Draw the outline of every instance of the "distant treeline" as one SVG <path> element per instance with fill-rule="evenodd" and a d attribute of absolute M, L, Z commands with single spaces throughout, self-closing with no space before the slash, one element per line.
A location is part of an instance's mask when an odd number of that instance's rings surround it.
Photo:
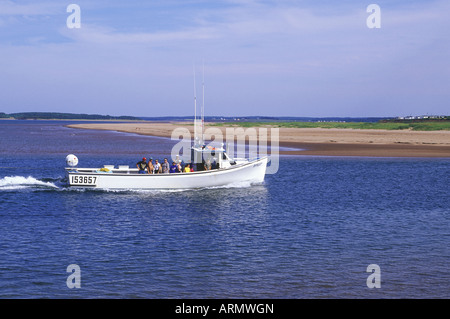
<path fill-rule="evenodd" d="M 0 118 L 11 118 L 20 120 L 33 119 L 51 119 L 70 120 L 74 119 L 79 120 L 140 120 L 140 118 L 129 116 L 112 116 L 108 115 L 88 114 L 63 113 L 45 112 L 29 112 L 13 113 L 7 114 L 0 111 Z"/>

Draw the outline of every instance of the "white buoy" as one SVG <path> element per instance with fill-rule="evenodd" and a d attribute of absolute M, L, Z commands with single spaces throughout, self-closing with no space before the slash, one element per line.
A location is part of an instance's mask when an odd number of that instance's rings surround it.
<path fill-rule="evenodd" d="M 75 155 L 71 154 L 70 154 L 66 156 L 66 164 L 71 167 L 74 167 L 78 165 L 78 159 Z"/>

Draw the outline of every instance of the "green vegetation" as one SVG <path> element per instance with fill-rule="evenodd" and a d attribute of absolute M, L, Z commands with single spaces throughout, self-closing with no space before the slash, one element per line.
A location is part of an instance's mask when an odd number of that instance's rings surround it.
<path fill-rule="evenodd" d="M 92 114 L 85 114 L 65 113 L 43 112 L 23 112 L 21 113 L 12 113 L 10 114 L 0 113 L 0 118 L 12 118 L 20 120 L 35 119 L 54 120 L 52 119 L 65 120 L 141 120 L 135 117 L 129 116 L 115 116 Z"/>
<path fill-rule="evenodd" d="M 290 128 L 322 128 L 359 129 L 371 129 L 394 130 L 403 130 L 426 131 L 446 130 L 450 130 L 450 120 L 445 121 L 427 121 L 403 122 L 327 122 L 238 122 L 240 123 L 233 122 L 229 122 L 209 124 L 207 125 L 214 126 L 247 127 L 267 127 Z"/>

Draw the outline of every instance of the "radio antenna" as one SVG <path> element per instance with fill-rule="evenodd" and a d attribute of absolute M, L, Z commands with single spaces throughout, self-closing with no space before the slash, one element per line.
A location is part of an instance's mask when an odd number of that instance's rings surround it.
<path fill-rule="evenodd" d="M 204 61 L 203 63 L 203 67 L 202 84 L 202 99 L 201 116 L 201 139 L 202 145 L 204 142 L 204 103 L 205 97 L 204 90 L 205 92 L 204 79 Z"/>
<path fill-rule="evenodd" d="M 198 142 L 197 129 L 197 106 L 196 91 L 195 66 L 194 64 L 193 68 L 194 78 L 194 145 L 195 147 Z"/>

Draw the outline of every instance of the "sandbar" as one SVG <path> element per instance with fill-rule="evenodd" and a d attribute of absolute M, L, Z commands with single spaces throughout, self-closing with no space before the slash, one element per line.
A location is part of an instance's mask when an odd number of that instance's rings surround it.
<path fill-rule="evenodd" d="M 357 129 L 296 128 L 279 128 L 279 146 L 289 148 L 289 150 L 280 150 L 280 154 L 293 155 L 338 156 L 390 157 L 435 157 L 450 158 L 450 131 L 427 131 L 393 130 Z M 115 131 L 170 138 L 175 128 L 187 128 L 193 134 L 194 126 L 185 122 L 134 122 L 132 123 L 87 123 L 66 125 L 71 128 Z M 267 127 L 268 131 L 268 145 L 270 146 L 271 131 L 271 127 Z M 225 137 L 226 126 L 214 126 L 222 131 Z M 205 129 L 211 127 L 206 124 Z"/>

